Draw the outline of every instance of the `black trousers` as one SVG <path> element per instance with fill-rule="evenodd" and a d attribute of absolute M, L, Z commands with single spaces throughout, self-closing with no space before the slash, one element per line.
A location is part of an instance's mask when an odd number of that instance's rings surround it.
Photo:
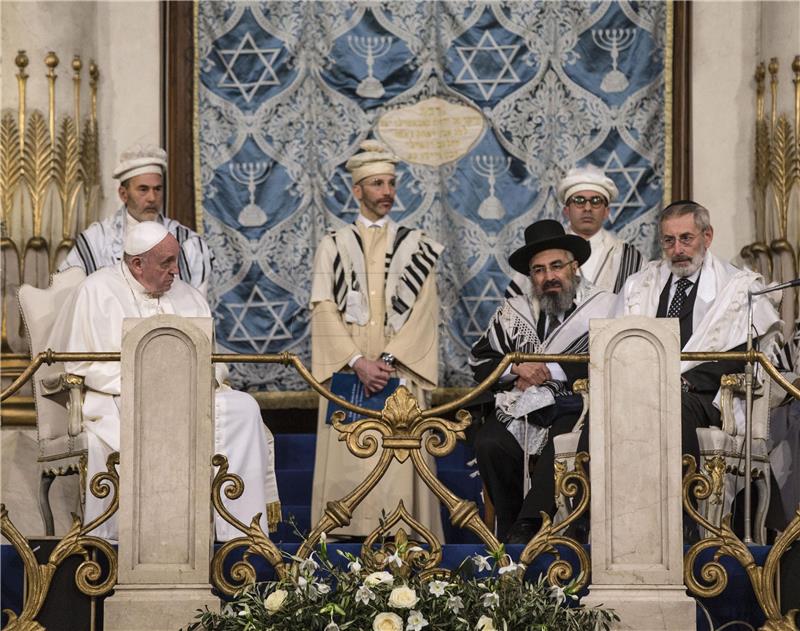
<path fill-rule="evenodd" d="M 496 511 L 498 538 L 503 541 L 516 519 L 538 519 L 541 511 L 553 516 L 555 506 L 554 453 L 553 437 L 571 431 L 579 417 L 579 413 L 561 415 L 551 426 L 547 443 L 531 471 L 532 487 L 527 496 L 523 497 L 524 452 L 514 437 L 492 412 L 475 434 L 474 445 L 479 471 Z M 712 405 L 714 394 L 688 392 L 681 395 L 682 453 L 690 453 L 699 464 L 699 445 L 696 433 L 698 427 L 720 426 L 721 422 L 720 412 Z M 589 420 L 587 416 L 578 442 L 578 451 L 589 451 Z"/>
<path fill-rule="evenodd" d="M 498 538 L 502 541 L 515 521 L 523 516 L 522 511 L 533 511 L 533 516 L 538 518 L 538 510 L 551 511 L 554 504 L 554 487 L 553 468 L 554 454 L 552 437 L 571 431 L 579 417 L 579 413 L 569 414 L 557 418 L 551 427 L 547 443 L 531 471 L 533 485 L 527 497 L 523 497 L 524 453 L 516 439 L 492 412 L 478 430 L 473 441 L 480 474 L 496 510 Z"/>

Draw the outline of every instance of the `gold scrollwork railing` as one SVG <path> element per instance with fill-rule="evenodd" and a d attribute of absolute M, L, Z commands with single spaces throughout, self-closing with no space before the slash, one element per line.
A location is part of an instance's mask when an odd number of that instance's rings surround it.
<path fill-rule="evenodd" d="M 0 504 L 0 532 L 13 546 L 22 559 L 27 586 L 23 608 L 19 616 L 9 610 L 4 610 L 9 619 L 4 631 L 39 631 L 44 628 L 35 621 L 47 597 L 56 570 L 69 557 L 79 554 L 83 559 L 75 572 L 75 581 L 78 588 L 83 594 L 93 597 L 105 596 L 115 587 L 117 579 L 117 556 L 111 545 L 105 540 L 87 534 L 105 522 L 117 511 L 119 481 L 116 467 L 119 463 L 119 454 L 115 452 L 110 455 L 107 462 L 107 472 L 98 474 L 93 477 L 90 490 L 97 498 L 106 498 L 113 492 L 111 501 L 102 514 L 88 524 L 82 526 L 80 518 L 73 513 L 71 528 L 53 549 L 46 563 L 39 564 L 28 542 L 11 521 L 4 504 Z M 99 551 L 106 559 L 108 568 L 104 578 L 100 563 L 90 554 L 90 550 Z"/>
<path fill-rule="evenodd" d="M 688 551 L 684 559 L 684 583 L 692 594 L 707 598 L 717 596 L 723 592 L 728 582 L 727 570 L 718 560 L 723 556 L 732 557 L 743 567 L 750 581 L 758 603 L 767 619 L 760 631 L 797 631 L 796 618 L 798 610 L 792 610 L 781 616 L 776 590 L 780 559 L 789 547 L 800 538 L 800 506 L 792 520 L 772 545 L 763 566 L 758 566 L 749 548 L 734 533 L 730 524 L 731 516 L 726 514 L 720 527 L 715 525 L 701 515 L 694 506 L 690 498 L 690 492 L 697 501 L 709 498 L 714 491 L 713 485 L 705 475 L 698 473 L 693 456 L 685 455 L 683 461 L 686 472 L 683 482 L 683 505 L 686 512 L 711 535 L 694 544 Z M 695 576 L 694 569 L 699 555 L 707 549 L 716 549 L 712 559 L 700 567 L 700 580 Z"/>
<path fill-rule="evenodd" d="M 343 425 L 343 413 L 334 414 L 333 424 L 355 457 L 366 458 L 383 449 L 374 470 L 346 496 L 329 502 L 324 515 L 299 550 L 296 559 L 308 558 L 324 533 L 348 523 L 352 512 L 383 476 L 392 460 L 410 461 L 431 491 L 448 507 L 453 525 L 474 531 L 491 550 L 498 550 L 501 545 L 481 520 L 475 503 L 459 498 L 437 479 L 422 457 L 422 448 L 437 457 L 450 453 L 472 419 L 462 407 L 492 386 L 510 363 L 529 362 L 588 362 L 588 355 L 556 355 L 508 354 L 485 380 L 458 400 L 422 411 L 414 397 L 404 386 L 396 390 L 381 411 L 367 410 L 339 398 L 317 381 L 296 355 L 285 353 L 270 355 L 212 354 L 212 362 L 279 363 L 293 366 L 318 394 L 364 417 L 354 423 Z M 240 496 L 244 487 L 240 478 L 228 472 L 226 458 L 217 455 L 211 464 L 220 467 L 213 484 L 212 503 L 224 519 L 244 535 L 223 545 L 212 558 L 212 581 L 225 595 L 256 579 L 250 557 L 261 556 L 282 576 L 293 569 L 285 565 L 280 550 L 260 528 L 258 514 L 249 526 L 235 519 L 221 502 L 222 491 L 231 500 Z M 588 456 L 583 453 L 577 455 L 575 472 L 557 472 L 556 489 L 570 498 L 582 493 L 575 510 L 562 522 L 554 526 L 547 516 L 540 530 L 524 548 L 520 561 L 527 565 L 544 553 L 556 557 L 545 573 L 554 586 L 569 580 L 574 573 L 571 565 L 560 558 L 557 546 L 565 546 L 576 554 L 580 568 L 575 583 L 582 588 L 588 580 L 590 562 L 584 548 L 562 533 L 587 510 L 590 497 L 589 481 L 584 469 Z M 756 588 L 759 603 L 774 626 L 763 628 L 786 630 L 792 622 L 777 622 L 774 577 L 778 558 L 800 534 L 800 512 L 776 545 L 763 569 L 756 570 L 747 549 L 730 530 L 728 524 L 716 530 L 689 505 L 688 488 L 696 484 L 695 497 L 708 497 L 713 489 L 705 477 L 696 473 L 693 462 L 684 484 L 684 502 L 688 512 L 728 550 L 743 563 Z M 361 556 L 379 564 L 382 552 L 374 549 L 375 543 L 392 529 L 402 524 L 421 535 L 428 547 L 414 559 L 415 570 L 432 574 L 447 572 L 437 567 L 441 561 L 441 545 L 424 525 L 416 521 L 401 504 L 366 538 Z M 49 350 L 36 356 L 15 382 L 0 394 L 0 401 L 9 397 L 46 361 L 119 361 L 120 353 L 55 353 Z M 786 380 L 760 351 L 730 353 L 681 353 L 682 361 L 736 360 L 758 362 L 782 388 L 800 400 L 800 390 Z M 115 499 L 105 514 L 85 527 L 73 526 L 61 550 L 82 549 L 95 541 L 85 535 L 116 511 L 116 484 L 114 480 Z M 713 563 L 701 576 L 712 585 L 705 588 L 691 577 L 692 563 L 686 558 L 685 573 L 688 588 L 712 595 L 724 589 L 724 573 Z M 4 513 L 3 534 L 13 540 L 25 563 L 26 573 L 31 577 L 40 571 L 27 544 Z M 230 575 L 237 585 L 226 580 L 222 569 L 227 556 L 235 549 L 247 546 L 243 560 L 235 562 Z M 407 531 L 401 526 L 392 545 L 408 550 Z M 27 602 L 24 614 L 31 622 L 42 603 Z M 115 475 L 109 463 L 109 473 L 94 478 L 91 491 L 102 498 L 104 491 L 97 485 L 100 477 Z M 106 593 L 114 585 L 108 578 L 92 594 Z M 708 546 L 702 542 L 690 550 L 691 559 Z M 83 571 L 88 580 L 96 580 L 99 576 L 94 569 Z M 456 411 L 456 422 L 440 418 L 445 414 Z M 49 582 L 40 582 L 45 592 Z"/>

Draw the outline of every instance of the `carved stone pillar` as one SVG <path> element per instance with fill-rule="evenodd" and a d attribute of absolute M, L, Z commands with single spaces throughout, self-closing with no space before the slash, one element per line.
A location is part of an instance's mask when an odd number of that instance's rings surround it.
<path fill-rule="evenodd" d="M 114 595 L 105 601 L 105 628 L 113 631 L 170 630 L 185 627 L 203 607 L 218 609 L 220 601 L 211 594 L 209 567 L 213 538 L 210 501 L 211 461 L 213 446 L 213 396 L 211 354 L 211 319 L 186 319 L 168 315 L 142 319 L 126 319 L 123 324 L 122 365 L 122 417 L 120 443 L 119 576 Z"/>
<path fill-rule="evenodd" d="M 682 479 L 681 450 L 680 347 L 678 323 L 673 319 L 657 319 L 634 316 L 611 320 L 592 320 L 590 327 L 590 413 L 592 582 L 589 595 L 583 602 L 589 606 L 601 603 L 616 610 L 622 619 L 618 628 L 643 630 L 695 630 L 696 603 L 686 595 L 682 577 L 683 554 L 681 486 Z"/>

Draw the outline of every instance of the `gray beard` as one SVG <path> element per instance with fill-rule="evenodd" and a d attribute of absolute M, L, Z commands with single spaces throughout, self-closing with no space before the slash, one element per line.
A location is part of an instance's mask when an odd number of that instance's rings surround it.
<path fill-rule="evenodd" d="M 701 251 L 698 251 L 692 258 L 690 263 L 687 267 L 682 267 L 675 265 L 669 260 L 668 261 L 672 274 L 677 278 L 688 277 L 694 274 L 702 266 L 705 254 L 705 248 Z"/>
<path fill-rule="evenodd" d="M 562 287 L 562 291 L 556 294 L 543 293 L 538 297 L 541 309 L 549 317 L 559 316 L 571 308 L 577 293 L 577 287 L 575 283 L 569 288 Z"/>

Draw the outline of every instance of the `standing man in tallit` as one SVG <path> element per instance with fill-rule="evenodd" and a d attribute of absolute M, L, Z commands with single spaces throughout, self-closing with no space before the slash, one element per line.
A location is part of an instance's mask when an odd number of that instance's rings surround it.
<path fill-rule="evenodd" d="M 329 380 L 335 372 L 354 371 L 368 395 L 382 390 L 392 376 L 403 379 L 423 409 L 428 406 L 430 393 L 438 383 L 439 309 L 434 267 L 443 247 L 419 230 L 400 226 L 388 217 L 396 195 L 395 166 L 399 159 L 378 141 L 363 141 L 360 151 L 345 164 L 352 177 L 354 197 L 360 202 L 360 212 L 355 222 L 331 232 L 321 240 L 315 256 L 310 306 L 312 313 L 312 373 L 321 383 Z M 334 535 L 365 536 L 378 527 L 382 509 L 391 514 L 401 498 L 414 517 L 440 537 L 442 533 L 438 502 L 408 461 L 401 464 L 394 460 L 385 477 L 355 510 L 350 524 L 335 531 Z M 318 523 L 327 503 L 349 494 L 373 469 L 381 451 L 368 459 L 356 458 L 338 438 L 338 432 L 326 422 L 327 400 L 320 398 L 312 505 L 312 523 Z"/>

